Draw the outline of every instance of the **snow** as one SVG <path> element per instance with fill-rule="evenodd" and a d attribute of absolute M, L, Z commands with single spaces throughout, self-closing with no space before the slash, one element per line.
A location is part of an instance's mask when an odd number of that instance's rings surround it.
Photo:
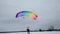
<path fill-rule="evenodd" d="M 58 32 L 54 31 L 52 32 L 30 32 L 30 34 L 60 34 L 59 30 Z M 26 32 L 21 32 L 19 33 L 0 33 L 1 34 L 29 34 Z"/>

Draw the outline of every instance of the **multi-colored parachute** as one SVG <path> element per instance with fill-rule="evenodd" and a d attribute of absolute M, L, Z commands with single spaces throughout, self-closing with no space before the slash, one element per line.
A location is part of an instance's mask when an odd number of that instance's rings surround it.
<path fill-rule="evenodd" d="M 35 20 L 36 20 L 38 16 L 37 17 L 36 13 L 29 11 L 20 11 L 22 12 L 18 12 L 16 15 L 16 18 L 23 16 L 27 16 Z"/>

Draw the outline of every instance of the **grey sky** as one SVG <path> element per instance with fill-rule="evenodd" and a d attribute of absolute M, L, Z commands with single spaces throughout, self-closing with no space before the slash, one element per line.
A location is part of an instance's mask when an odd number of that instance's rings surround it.
<path fill-rule="evenodd" d="M 60 28 L 60 0 L 0 0 L 0 30 L 3 30 L 1 31 L 6 30 L 25 30 L 26 28 L 26 27 L 30 26 L 30 29 L 40 29 L 38 28 L 47 29 L 50 25 L 54 25 L 56 29 L 57 28 Z M 26 17 L 24 18 L 26 19 L 20 18 L 16 19 L 15 16 L 17 12 L 22 11 L 23 10 L 27 10 L 31 11 L 36 12 L 36 13 L 38 16 L 37 20 L 35 21 L 30 18 Z"/>

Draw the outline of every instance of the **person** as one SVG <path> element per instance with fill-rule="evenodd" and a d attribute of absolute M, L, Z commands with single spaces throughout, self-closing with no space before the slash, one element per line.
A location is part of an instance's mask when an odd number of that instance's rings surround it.
<path fill-rule="evenodd" d="M 27 33 L 30 34 L 30 30 L 31 29 L 27 28 Z"/>

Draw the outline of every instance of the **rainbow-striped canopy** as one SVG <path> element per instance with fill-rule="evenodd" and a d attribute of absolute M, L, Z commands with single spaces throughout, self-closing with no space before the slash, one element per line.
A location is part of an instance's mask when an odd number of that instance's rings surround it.
<path fill-rule="evenodd" d="M 16 18 L 23 16 L 27 16 L 35 20 L 36 20 L 38 16 L 37 17 L 36 13 L 29 11 L 21 11 L 16 14 Z"/>

